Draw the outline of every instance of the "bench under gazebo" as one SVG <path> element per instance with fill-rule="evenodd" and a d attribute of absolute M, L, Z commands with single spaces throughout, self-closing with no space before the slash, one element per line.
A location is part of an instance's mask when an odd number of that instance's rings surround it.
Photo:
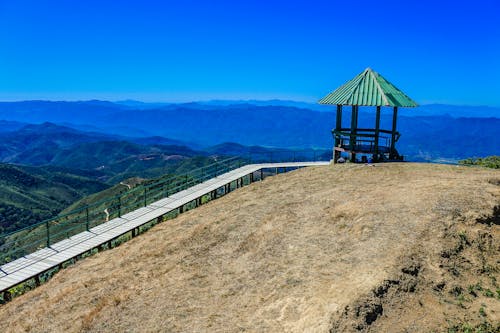
<path fill-rule="evenodd" d="M 364 156 L 371 155 L 374 162 L 397 160 L 403 159 L 396 149 L 395 145 L 401 135 L 396 128 L 398 107 L 418 107 L 417 103 L 372 69 L 368 68 L 360 74 L 320 100 L 320 104 L 336 105 L 336 127 L 332 132 L 334 139 L 333 159 L 335 164 L 340 157 L 342 152 L 348 153 L 351 161 L 355 163 L 357 154 Z M 372 106 L 376 108 L 375 128 L 358 128 L 358 120 L 359 106 Z M 392 130 L 380 129 L 380 121 L 381 107 L 389 107 L 393 108 Z M 343 106 L 351 106 L 351 128 L 342 128 L 342 116 Z"/>

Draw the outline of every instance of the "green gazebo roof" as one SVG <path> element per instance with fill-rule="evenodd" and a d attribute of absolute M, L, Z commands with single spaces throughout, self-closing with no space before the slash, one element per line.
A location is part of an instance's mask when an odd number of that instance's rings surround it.
<path fill-rule="evenodd" d="M 379 74 L 368 67 L 360 74 L 320 100 L 320 104 L 343 105 L 376 106 L 409 107 L 415 107 L 419 105 L 400 90 Z"/>

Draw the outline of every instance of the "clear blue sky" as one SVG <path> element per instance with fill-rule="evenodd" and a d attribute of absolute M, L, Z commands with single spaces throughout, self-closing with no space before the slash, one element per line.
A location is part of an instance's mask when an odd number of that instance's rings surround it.
<path fill-rule="evenodd" d="M 130 98 L 148 101 L 178 101 L 220 99 L 268 99 L 273 98 L 314 101 L 370 66 L 421 103 L 441 103 L 500 106 L 500 0 L 413 1 L 394 1 L 246 0 L 165 1 L 47 0 L 0 0 L 0 100 L 42 99 L 67 100 L 96 98 L 114 100 Z"/>

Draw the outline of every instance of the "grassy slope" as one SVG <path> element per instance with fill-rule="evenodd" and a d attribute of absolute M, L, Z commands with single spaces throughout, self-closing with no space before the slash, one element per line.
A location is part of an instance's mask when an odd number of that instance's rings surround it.
<path fill-rule="evenodd" d="M 496 170 L 425 164 L 385 164 L 374 167 L 346 165 L 302 169 L 289 174 L 269 178 L 184 214 L 115 249 L 95 255 L 61 272 L 46 284 L 0 307 L 0 330 L 7 332 L 32 331 L 40 332 L 109 331 L 240 331 L 372 331 L 444 331 L 455 324 L 458 330 L 486 321 L 499 323 L 500 301 L 495 295 L 498 282 L 499 217 L 484 220 L 500 201 L 500 173 Z"/>

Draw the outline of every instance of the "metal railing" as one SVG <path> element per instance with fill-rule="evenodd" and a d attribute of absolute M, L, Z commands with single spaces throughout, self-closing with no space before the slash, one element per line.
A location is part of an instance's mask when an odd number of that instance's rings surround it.
<path fill-rule="evenodd" d="M 374 152 L 377 138 L 374 129 L 357 129 L 355 133 L 351 133 L 351 129 L 345 128 L 332 131 L 334 138 L 338 140 L 338 144 L 343 148 L 351 148 L 355 151 L 361 151 L 369 153 Z M 378 146 L 381 151 L 389 150 L 391 143 L 392 139 L 393 138 L 382 134 L 392 134 L 391 131 L 380 129 L 378 137 Z M 400 135 L 399 132 L 395 132 L 395 142 L 399 139 Z M 352 140 L 352 146 L 350 145 Z"/>
<path fill-rule="evenodd" d="M 76 209 L 69 212 L 41 222 L 26 227 L 21 229 L 0 235 L 0 264 L 4 264 L 31 253 L 82 232 L 87 231 L 96 226 L 150 204 L 154 202 L 224 173 L 240 167 L 249 162 L 239 157 L 233 157 L 220 160 L 180 175 L 167 175 L 153 181 L 146 182 L 122 193 Z"/>
<path fill-rule="evenodd" d="M 311 150 L 281 151 L 277 150 L 271 152 L 267 151 L 263 152 L 254 151 L 242 157 L 215 158 L 214 162 L 179 175 L 167 175 L 151 181 L 147 181 L 118 195 L 98 201 L 52 218 L 8 233 L 0 234 L 0 265 L 4 264 L 68 238 L 77 234 L 91 229 L 114 218 L 121 216 L 205 181 L 250 163 L 330 160 L 331 153 L 326 150 Z"/>

